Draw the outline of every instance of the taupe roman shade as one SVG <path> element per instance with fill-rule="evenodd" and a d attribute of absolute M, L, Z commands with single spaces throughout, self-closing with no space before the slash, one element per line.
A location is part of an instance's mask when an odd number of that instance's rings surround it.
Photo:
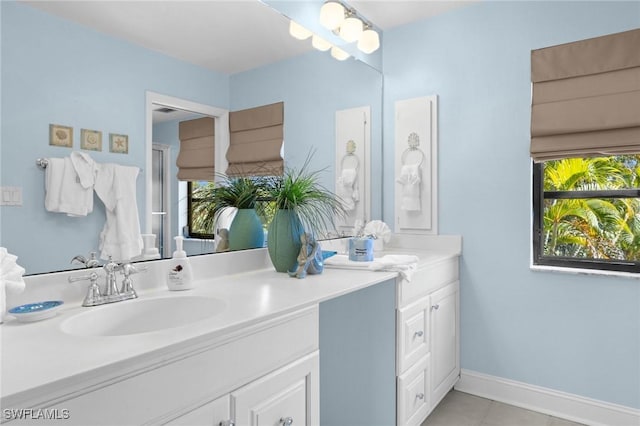
<path fill-rule="evenodd" d="M 215 176 L 215 148 L 214 125 L 214 118 L 208 117 L 198 119 L 179 122 L 179 128 L 180 150 L 176 162 L 178 169 L 178 180 L 187 181 L 213 181 Z"/>
<path fill-rule="evenodd" d="M 284 122 L 284 102 L 272 104 L 239 111 L 230 112 L 229 117 L 230 143 L 226 156 L 228 163 L 227 175 L 234 176 L 282 175 L 284 168 L 281 152 L 284 138 L 283 126 Z"/>
<path fill-rule="evenodd" d="M 531 156 L 536 162 L 560 158 L 616 155 L 630 153 L 640 153 L 640 29 L 623 32 L 531 51 L 532 106 L 531 129 Z"/>

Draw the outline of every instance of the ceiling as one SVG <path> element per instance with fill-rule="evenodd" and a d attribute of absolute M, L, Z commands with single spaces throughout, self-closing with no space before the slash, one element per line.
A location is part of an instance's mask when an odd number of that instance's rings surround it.
<path fill-rule="evenodd" d="M 160 1 L 58 0 L 54 1 L 22 0 L 28 5 L 96 30 L 181 60 L 227 74 L 237 73 L 295 56 L 311 50 L 310 43 L 294 39 L 288 35 L 288 20 L 270 7 L 257 0 Z M 361 0 L 347 2 L 361 14 L 383 30 L 430 17 L 479 0 L 464 1 L 390 0 Z"/>

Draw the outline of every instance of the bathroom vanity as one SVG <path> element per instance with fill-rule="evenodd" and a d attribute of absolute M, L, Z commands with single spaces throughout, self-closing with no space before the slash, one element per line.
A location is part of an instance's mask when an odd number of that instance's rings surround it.
<path fill-rule="evenodd" d="M 169 293 L 163 285 L 166 261 L 148 262 L 149 272 L 136 276 L 139 299 L 100 307 L 81 308 L 83 286 L 69 285 L 66 278 L 80 271 L 27 277 L 31 294 L 9 301 L 11 305 L 58 296 L 66 303 L 55 318 L 22 325 L 11 319 L 0 327 L 2 348 L 2 422 L 12 424 L 43 424 L 42 419 L 50 418 L 61 424 L 275 425 L 372 424 L 368 416 L 378 420 L 377 424 L 419 425 L 459 377 L 459 345 L 458 260 L 461 240 L 453 238 L 451 244 L 420 244 L 421 250 L 404 246 L 393 250 L 419 255 L 419 268 L 409 283 L 394 272 L 329 269 L 301 280 L 274 271 L 264 249 L 192 258 L 197 284 L 195 290 Z M 210 309 L 214 313 L 200 317 L 181 308 L 171 312 L 173 306 L 193 306 L 193 310 Z M 141 306 L 147 320 L 135 317 L 131 307 Z M 105 324 L 111 313 L 120 316 Z"/>

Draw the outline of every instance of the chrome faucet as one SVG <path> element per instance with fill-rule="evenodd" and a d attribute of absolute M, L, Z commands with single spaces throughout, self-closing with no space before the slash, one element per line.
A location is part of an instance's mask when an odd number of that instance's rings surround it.
<path fill-rule="evenodd" d="M 90 284 L 82 306 L 95 306 L 137 298 L 137 294 L 133 287 L 130 275 L 140 272 L 144 272 L 148 269 L 145 267 L 137 267 L 129 263 L 121 264 L 113 261 L 110 257 L 108 262 L 101 267 L 105 272 L 105 286 L 103 292 L 98 284 L 98 274 L 94 271 L 87 275 L 73 277 L 69 276 L 68 281 L 71 283 L 79 281 L 89 280 Z M 116 272 L 121 271 L 124 277 L 122 281 L 122 285 L 119 290 L 117 286 Z M 92 262 L 92 267 L 100 266 L 98 263 L 93 264 Z M 80 258 L 84 259 L 83 256 L 77 256 L 73 259 Z M 83 263 L 88 264 L 79 259 L 77 260 Z"/>

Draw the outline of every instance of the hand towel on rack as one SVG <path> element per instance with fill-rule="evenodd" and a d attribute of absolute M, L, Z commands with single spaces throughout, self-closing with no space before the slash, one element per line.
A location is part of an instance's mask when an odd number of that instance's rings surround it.
<path fill-rule="evenodd" d="M 93 184 L 86 187 L 82 184 L 71 158 L 66 156 L 65 158 L 49 158 L 47 167 L 45 173 L 45 207 L 47 211 L 61 213 L 65 213 L 71 217 L 85 216 L 93 210 Z"/>
<path fill-rule="evenodd" d="M 348 211 L 355 209 L 355 204 L 359 199 L 359 195 L 356 187 L 357 183 L 357 171 L 353 168 L 343 168 L 341 174 L 338 178 L 336 183 L 337 191 L 336 189 L 337 195 L 341 198 L 344 209 Z"/>
<path fill-rule="evenodd" d="M 420 164 L 412 164 L 408 165 L 402 165 L 400 175 L 396 181 L 402 185 L 401 198 L 401 210 L 408 211 L 421 211 L 421 203 L 420 184 L 421 180 L 420 171 Z"/>
<path fill-rule="evenodd" d="M 48 164 L 45 170 L 45 209 L 50 212 L 60 212 L 59 208 L 60 202 L 60 192 L 62 188 L 65 165 L 65 158 L 48 158 L 47 160 Z"/>
<path fill-rule="evenodd" d="M 108 259 L 110 255 L 114 261 L 129 260 L 141 254 L 143 247 L 143 242 L 140 229 L 136 195 L 136 180 L 140 170 L 136 167 L 113 164 L 100 164 L 96 176 L 95 191 L 106 207 L 106 215 L 107 219 L 100 236 L 101 259 Z"/>

